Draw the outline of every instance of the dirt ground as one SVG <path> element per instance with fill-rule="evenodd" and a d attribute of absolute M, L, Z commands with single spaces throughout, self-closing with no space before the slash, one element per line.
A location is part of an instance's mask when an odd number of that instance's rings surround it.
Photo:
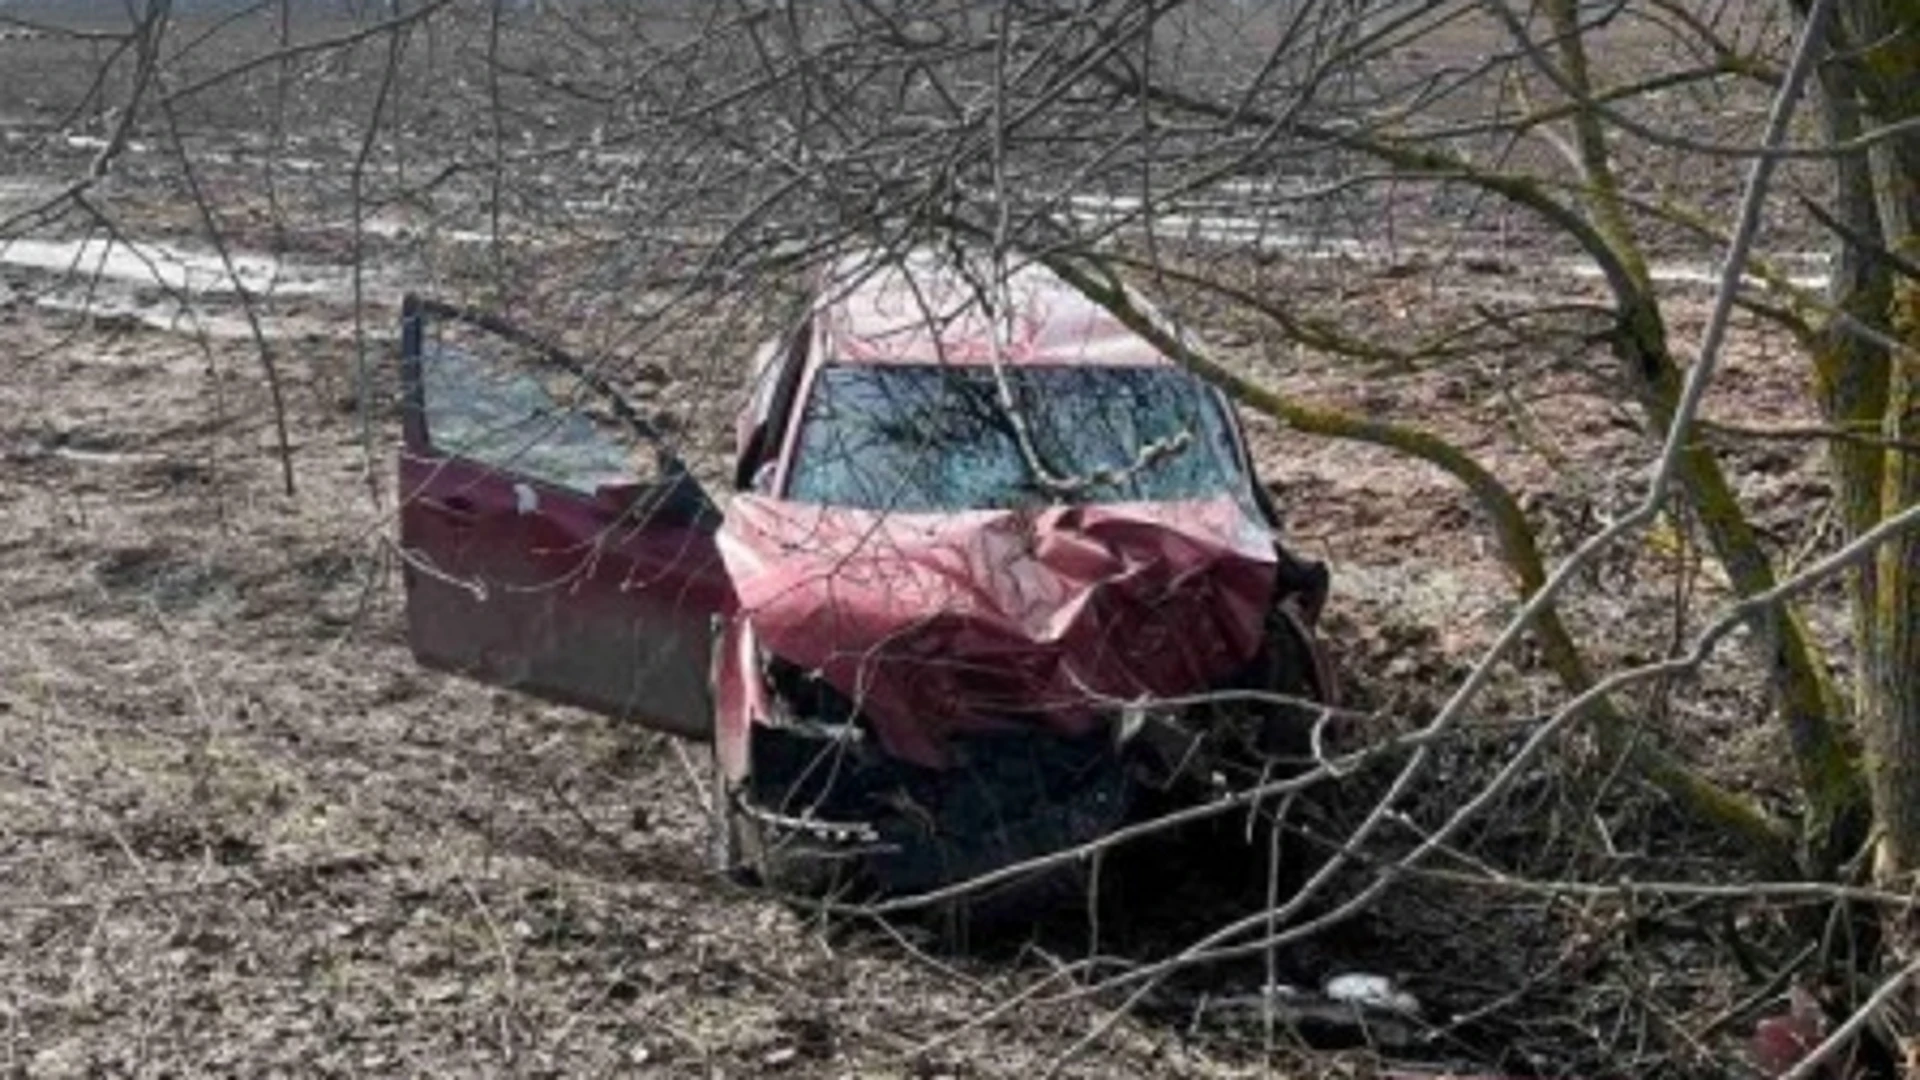
<path fill-rule="evenodd" d="M 1049 977 L 1088 950 L 1085 928 L 939 953 L 911 926 L 823 925 L 705 869 L 704 750 L 417 668 L 406 649 L 393 551 L 392 315 L 401 289 L 452 278 L 462 244 L 405 244 L 411 208 L 383 206 L 365 265 L 366 400 L 344 266 L 352 245 L 332 186 L 289 187 L 278 218 L 250 193 L 246 143 L 208 171 L 236 246 L 304 267 L 275 298 L 268 327 L 293 445 L 296 494 L 283 492 L 271 395 L 246 321 L 217 295 L 202 304 L 211 334 L 196 338 L 151 290 L 84 287 L 55 268 L 0 261 L 0 1072 L 29 1076 L 358 1073 L 885 1076 L 1036 1076 L 1116 1004 Z M 1278 961 L 1297 982 L 1357 968 L 1392 975 L 1428 1004 L 1432 1058 L 1539 1068 L 1599 1060 L 1632 1075 L 1638 1044 L 1656 1061 L 1693 1038 L 1694 1065 L 1724 1052 L 1732 1029 L 1693 1023 L 1736 1008 L 1751 986 L 1702 960 L 1712 928 L 1488 893 L 1436 878 L 1412 883 L 1377 913 Z M 1334 568 L 1330 623 L 1350 702 L 1394 727 L 1428 716 L 1515 603 L 1476 508 L 1446 476 L 1375 450 L 1305 438 L 1253 421 L 1255 452 L 1300 548 Z M 1164 297 L 1237 364 L 1303 399 L 1417 421 L 1472 451 L 1520 494 L 1556 553 L 1632 502 L 1651 447 L 1609 384 L 1604 350 L 1572 333 L 1552 352 L 1490 347 L 1474 364 L 1397 368 L 1261 347 L 1261 332 L 1172 289 Z M 1361 259 L 1247 268 L 1250 281 L 1410 341 L 1503 301 L 1594 299 L 1596 285 L 1520 234 L 1495 259 L 1419 235 Z M 1455 854 L 1534 871 L 1716 877 L 1735 864 L 1621 777 L 1581 787 L 1593 748 L 1576 737 Z M 1260 973 L 1233 969 L 1178 985 L 1065 1066 L 1067 1076 L 1370 1075 L 1374 1055 L 1274 1052 L 1243 1004 Z M 1725 590 L 1687 547 L 1685 522 L 1610 558 L 1569 596 L 1568 618 L 1608 666 L 1660 656 Z M 1696 684 L 1658 687 L 1633 703 L 1703 770 L 1769 799 L 1793 786 L 1748 659 L 1736 653 Z M 739 360 L 777 314 L 705 311 L 666 339 L 580 343 L 670 371 L 647 408 L 672 419 L 710 477 L 725 450 Z M 93 143 L 45 138 L 61 108 L 33 84 L 79 57 L 0 43 L 0 217 L 86 165 Z M 1725 459 L 1775 551 L 1802 558 L 1831 544 L 1820 450 L 1806 441 L 1727 439 Z M 1742 321 L 1707 415 L 1732 426 L 1806 422 L 1802 375 L 1780 335 Z M 1409 830 L 1557 699 L 1528 656 L 1504 672 L 1411 811 Z M 194 246 L 198 225 L 176 189 L 141 184 L 164 155 L 131 153 L 112 205 L 145 239 Z M 1676 341 L 1696 341 L 1704 315 L 1700 250 L 1678 243 L 1655 252 L 1672 279 Z M 307 98 L 289 151 L 337 163 L 354 124 Z M 1190 941 L 1196 912 L 1157 908 L 1143 879 L 1141 905 L 1163 924 L 1111 964 Z M 1328 818 L 1369 791 L 1365 777 L 1325 797 Z M 1822 636 L 1841 638 L 1830 596 L 1811 607 Z M 66 219 L 42 235 L 70 241 L 82 226 Z M 1596 872 L 1593 836 L 1613 845 Z M 692 371 L 673 359 L 720 358 Z"/>

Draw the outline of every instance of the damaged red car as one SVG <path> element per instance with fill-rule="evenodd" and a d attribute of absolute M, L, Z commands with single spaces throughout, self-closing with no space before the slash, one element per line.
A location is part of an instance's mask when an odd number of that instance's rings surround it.
<path fill-rule="evenodd" d="M 753 356 L 732 484 L 723 506 L 705 491 L 647 421 L 585 360 L 484 314 L 410 297 L 403 314 L 404 439 L 400 522 L 411 646 L 425 664 L 714 744 L 715 855 L 782 888 L 814 890 L 860 883 L 897 893 L 931 889 L 1096 838 L 1169 801 L 1206 797 L 1297 762 L 1318 709 L 1335 691 L 1313 629 L 1329 586 L 1325 568 L 1290 555 L 1228 400 L 1036 263 L 985 271 L 986 259 L 921 251 L 851 256 L 832 267 L 794 328 Z"/>

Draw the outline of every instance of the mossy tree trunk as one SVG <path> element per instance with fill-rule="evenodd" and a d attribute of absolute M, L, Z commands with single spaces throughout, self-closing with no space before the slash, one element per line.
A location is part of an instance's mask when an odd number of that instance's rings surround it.
<path fill-rule="evenodd" d="M 1581 200 L 1592 227 L 1622 271 L 1611 277 L 1616 307 L 1613 350 L 1655 431 L 1671 427 L 1685 380 L 1685 370 L 1675 354 L 1657 290 L 1616 173 L 1614 130 L 1596 106 L 1597 94 L 1589 72 L 1589 40 L 1576 0 L 1546 0 L 1544 8 L 1559 64 L 1551 79 L 1573 98 L 1572 129 Z M 1829 674 L 1826 659 L 1799 609 L 1787 604 L 1762 628 L 1774 697 L 1792 750 L 1807 808 L 1805 838 L 1807 869 L 1823 874 L 1846 853 L 1842 849 L 1859 833 L 1867 799 L 1846 735 L 1840 697 Z M 1682 453 L 1674 476 L 1691 504 L 1709 544 L 1738 592 L 1747 597 L 1769 591 L 1778 583 L 1775 567 L 1718 458 L 1705 446 L 1695 445 Z"/>
<path fill-rule="evenodd" d="M 1829 422 L 1856 435 L 1883 434 L 1892 446 L 1920 438 L 1920 284 L 1911 269 L 1920 258 L 1920 133 L 1890 128 L 1920 119 L 1920 0 L 1852 0 L 1841 5 L 1840 27 L 1822 76 L 1827 134 L 1836 142 L 1867 142 L 1865 149 L 1834 159 L 1834 297 L 1838 313 L 1813 349 L 1813 373 Z M 1883 545 L 1872 562 L 1856 569 L 1849 583 L 1857 658 L 1853 706 L 1866 750 L 1865 768 L 1874 809 L 1876 874 L 1885 885 L 1906 885 L 1920 869 L 1920 536 L 1906 535 Z M 1862 441 L 1836 444 L 1832 465 L 1842 516 L 1854 536 L 1920 499 L 1920 458 Z"/>
<path fill-rule="evenodd" d="M 1873 644 L 1865 663 L 1865 720 L 1871 751 L 1869 774 L 1875 789 L 1882 843 L 1877 864 L 1888 878 L 1908 876 L 1920 867 L 1920 538 L 1909 534 L 1881 549 L 1875 570 L 1876 606 L 1858 617 L 1874 619 Z M 1867 71 L 1866 116 L 1879 125 L 1920 119 L 1920 0 L 1893 2 L 1855 4 L 1859 41 L 1872 43 L 1863 55 Z M 1920 253 L 1920 133 L 1906 132 L 1877 143 L 1869 152 L 1884 245 L 1911 263 Z M 1885 322 L 1901 348 L 1888 367 L 1888 388 L 1884 427 L 1889 438 L 1903 442 L 1920 436 L 1920 281 L 1902 275 L 1892 283 Z M 1888 455 L 1880 487 L 1882 516 L 1894 513 L 1920 499 L 1920 460 L 1905 452 Z"/>

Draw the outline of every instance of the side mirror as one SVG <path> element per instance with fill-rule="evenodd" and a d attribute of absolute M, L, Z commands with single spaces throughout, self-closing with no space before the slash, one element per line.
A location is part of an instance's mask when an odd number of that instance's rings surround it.
<path fill-rule="evenodd" d="M 613 479 L 596 485 L 593 496 L 594 505 L 617 517 L 631 517 L 633 525 L 681 527 L 718 524 L 719 514 L 698 483 L 677 459 L 673 459 L 675 467 L 660 480 L 647 482 L 626 478 Z"/>
<path fill-rule="evenodd" d="M 643 497 L 653 493 L 665 492 L 680 484 L 690 481 L 690 475 L 684 462 L 676 455 L 662 449 L 657 451 L 655 461 L 658 477 L 651 480 L 643 480 L 629 476 L 615 476 L 601 481 L 594 487 L 593 500 L 597 506 L 615 513 L 629 512 Z"/>
<path fill-rule="evenodd" d="M 599 483 L 594 490 L 593 500 L 596 505 L 616 514 L 623 514 L 630 510 L 652 486 L 635 480 L 620 479 Z"/>

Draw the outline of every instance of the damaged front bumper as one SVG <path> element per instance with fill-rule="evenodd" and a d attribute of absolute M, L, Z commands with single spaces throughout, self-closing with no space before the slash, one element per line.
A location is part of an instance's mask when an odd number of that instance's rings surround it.
<path fill-rule="evenodd" d="M 972 730 L 948 731 L 939 739 L 941 764 L 923 763 L 897 753 L 866 713 L 820 673 L 762 652 L 753 666 L 765 694 L 750 714 L 725 796 L 734 864 L 785 892 L 821 895 L 848 890 L 905 894 L 931 891 L 1096 841 L 1128 824 L 1290 774 L 1308 766 L 1338 690 L 1300 598 L 1324 595 L 1315 591 L 1292 589 L 1271 607 L 1263 646 L 1241 669 L 1185 700 L 1146 699 L 1126 705 L 1080 700 L 1082 721 L 1069 725 L 1057 714 L 996 713 L 992 722 Z M 1051 864 L 1070 877 L 1088 867 Z"/>
<path fill-rule="evenodd" d="M 772 884 L 789 891 L 817 894 L 848 889 L 900 894 L 927 891 L 1091 841 L 1117 828 L 1127 818 L 1135 785 L 1107 732 L 1077 737 L 1030 731 L 973 735 L 954 741 L 956 764 L 944 769 L 926 768 L 884 755 L 852 725 L 842 734 L 819 727 L 761 727 L 752 732 L 750 780 L 733 794 L 747 862 Z"/>
<path fill-rule="evenodd" d="M 1114 711 L 1109 722 L 1077 737 L 1032 726 L 953 738 L 953 766 L 935 769 L 888 756 L 857 722 L 756 726 L 750 734 L 748 779 L 731 793 L 745 863 L 782 891 L 819 895 L 846 890 L 909 894 L 937 889 L 1097 840 L 1130 822 L 1145 808 L 1200 801 L 1301 765 L 1313 715 L 1231 700 L 1181 708 L 1130 707 Z"/>

